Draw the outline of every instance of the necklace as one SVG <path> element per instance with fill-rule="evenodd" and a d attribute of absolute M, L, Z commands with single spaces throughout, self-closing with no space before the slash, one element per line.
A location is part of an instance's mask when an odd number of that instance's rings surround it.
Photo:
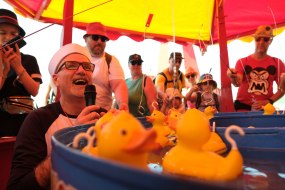
<path fill-rule="evenodd" d="M 68 120 L 68 121 L 71 127 L 72 125 L 73 127 L 73 122 L 72 121 L 68 115 L 65 111 L 63 111 Z"/>
<path fill-rule="evenodd" d="M 203 92 L 201 95 L 201 98 L 204 105 L 208 106 L 213 100 L 213 95 L 211 93 L 207 92 Z"/>

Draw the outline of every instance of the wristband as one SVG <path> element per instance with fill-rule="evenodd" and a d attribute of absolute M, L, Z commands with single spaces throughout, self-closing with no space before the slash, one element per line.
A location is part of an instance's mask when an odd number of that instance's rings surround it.
<path fill-rule="evenodd" d="M 273 104 L 274 102 L 275 101 L 269 98 L 268 100 L 270 104 Z"/>

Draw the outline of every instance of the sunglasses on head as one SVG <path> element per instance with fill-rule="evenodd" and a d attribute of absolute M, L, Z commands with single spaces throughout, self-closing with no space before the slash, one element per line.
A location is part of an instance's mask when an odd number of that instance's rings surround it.
<path fill-rule="evenodd" d="M 186 77 L 188 80 L 191 76 L 193 78 L 197 75 L 193 74 L 189 74 L 191 75 L 187 75 Z"/>
<path fill-rule="evenodd" d="M 108 38 L 104 37 L 106 36 L 96 35 L 91 35 L 92 40 L 97 41 L 100 39 L 103 43 L 104 42 L 108 41 Z"/>
<path fill-rule="evenodd" d="M 132 60 L 134 61 L 130 61 L 130 64 L 134 66 L 135 65 L 140 65 L 138 66 L 142 65 L 142 62 L 138 60 Z"/>
<path fill-rule="evenodd" d="M 258 37 L 254 39 L 256 40 L 254 41 L 259 42 L 262 38 L 264 42 L 267 42 L 272 38 L 268 37 Z"/>
<path fill-rule="evenodd" d="M 80 67 L 78 66 L 82 66 L 82 68 L 86 71 L 88 71 L 93 72 L 95 68 L 95 65 L 93 63 L 87 62 L 83 62 L 71 61 L 67 61 L 65 62 L 58 68 L 56 73 L 57 73 L 64 67 L 68 70 L 76 70 Z"/>

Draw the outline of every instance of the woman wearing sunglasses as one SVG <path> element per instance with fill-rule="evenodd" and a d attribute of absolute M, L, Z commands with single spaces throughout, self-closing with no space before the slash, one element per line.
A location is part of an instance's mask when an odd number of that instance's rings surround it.
<path fill-rule="evenodd" d="M 238 90 L 237 97 L 234 103 L 235 109 L 237 111 L 248 111 L 253 110 L 258 111 L 263 109 L 261 108 L 268 103 L 272 104 L 279 99 L 284 95 L 284 88 L 280 84 L 280 77 L 285 71 L 284 63 L 279 59 L 268 55 L 267 52 L 269 47 L 272 42 L 273 38 L 273 30 L 271 26 L 261 25 L 257 29 L 253 36 L 255 41 L 255 52 L 248 56 L 237 61 L 235 68 L 228 69 L 227 74 L 231 81 L 234 86 L 239 87 Z M 278 89 L 274 94 L 273 89 L 273 85 L 274 81 L 278 85 Z"/>
<path fill-rule="evenodd" d="M 190 89 L 197 84 L 197 75 L 198 75 L 197 71 L 196 71 L 191 67 L 189 67 L 186 69 L 185 76 L 187 80 L 186 80 L 188 84 L 187 85 L 187 91 L 188 93 Z M 195 103 L 192 102 L 188 100 L 187 102 L 186 100 L 186 105 L 188 109 L 195 108 Z"/>
<path fill-rule="evenodd" d="M 152 107 L 157 105 L 152 103 L 156 101 L 156 91 L 155 87 L 151 78 L 147 76 L 142 73 L 142 66 L 143 60 L 142 60 L 140 55 L 136 54 L 134 54 L 129 56 L 129 60 L 128 65 L 130 70 L 131 76 L 130 78 L 126 79 L 126 81 L 128 88 L 129 108 L 129 112 L 132 114 L 136 117 L 141 117 L 146 116 L 151 114 L 154 109 L 154 107 Z"/>

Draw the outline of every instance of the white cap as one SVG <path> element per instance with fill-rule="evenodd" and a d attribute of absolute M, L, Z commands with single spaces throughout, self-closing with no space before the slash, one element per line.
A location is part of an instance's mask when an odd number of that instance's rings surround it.
<path fill-rule="evenodd" d="M 91 56 L 87 49 L 86 48 L 82 46 L 77 44 L 71 44 L 73 43 L 62 46 L 62 47 L 55 53 L 50 62 L 48 68 L 51 76 L 56 73 L 55 72 L 57 68 L 59 63 L 68 55 L 75 53 L 78 53 L 83 55 L 87 57 L 91 63 Z"/>

